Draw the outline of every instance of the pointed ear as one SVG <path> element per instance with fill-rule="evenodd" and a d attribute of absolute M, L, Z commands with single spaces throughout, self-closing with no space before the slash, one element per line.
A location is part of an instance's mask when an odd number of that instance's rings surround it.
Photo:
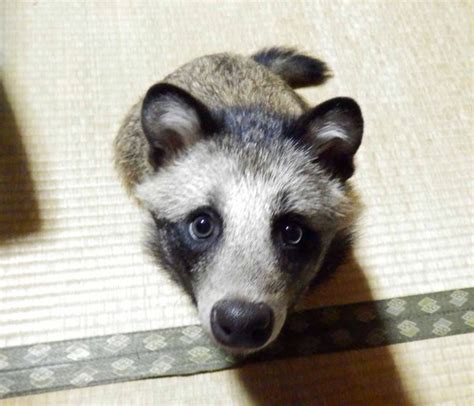
<path fill-rule="evenodd" d="M 361 143 L 363 131 L 363 120 L 360 108 L 356 102 L 350 98 L 333 98 L 317 106 L 303 115 L 298 121 L 300 127 L 302 132 L 302 141 L 310 146 L 315 155 L 315 160 L 328 170 L 335 176 L 343 180 L 350 178 L 354 171 L 353 158 Z"/>
<path fill-rule="evenodd" d="M 142 103 L 141 118 L 142 128 L 150 146 L 150 161 L 156 169 L 165 161 L 170 159 L 186 148 L 216 131 L 217 126 L 210 112 L 206 106 L 187 92 L 176 86 L 165 83 L 158 83 L 149 89 Z"/>

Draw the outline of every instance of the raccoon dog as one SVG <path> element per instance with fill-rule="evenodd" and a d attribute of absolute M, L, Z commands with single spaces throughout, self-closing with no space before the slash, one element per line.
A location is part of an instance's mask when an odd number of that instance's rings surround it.
<path fill-rule="evenodd" d="M 290 310 L 319 274 L 342 257 L 350 239 L 357 213 L 357 205 L 347 181 L 354 172 L 353 158 L 362 141 L 363 121 L 359 105 L 351 98 L 335 98 L 311 108 L 293 89 L 320 84 L 329 76 L 326 65 L 319 60 L 286 48 L 269 48 L 248 57 L 225 53 L 201 57 L 183 66 L 150 88 L 144 97 L 129 112 L 114 142 L 116 166 L 128 191 L 139 203 L 149 218 L 147 247 L 159 265 L 188 293 L 196 305 L 202 325 L 216 343 L 231 352 L 245 354 L 263 349 L 277 337 Z"/>

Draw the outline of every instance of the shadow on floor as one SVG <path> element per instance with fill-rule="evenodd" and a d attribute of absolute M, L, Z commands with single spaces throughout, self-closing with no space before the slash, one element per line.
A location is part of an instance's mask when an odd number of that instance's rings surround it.
<path fill-rule="evenodd" d="M 238 369 L 237 373 L 241 384 L 246 391 L 252 404 L 261 406 L 290 405 L 351 405 L 356 404 L 377 405 L 381 404 L 412 405 L 404 389 L 392 355 L 388 346 L 375 348 L 327 353 L 246 365 Z M 372 295 L 363 271 L 351 253 L 348 261 L 336 271 L 335 275 L 324 280 L 313 289 L 306 301 L 306 307 L 312 308 L 318 307 L 318 297 L 324 296 L 328 298 L 334 296 L 339 303 L 347 303 L 357 301 L 373 301 Z M 349 294 L 344 294 L 340 291 L 345 290 Z M 359 292 L 357 295 L 349 292 Z"/>
<path fill-rule="evenodd" d="M 0 81 L 0 242 L 23 236 L 40 230 L 41 226 L 40 211 L 26 154 L 18 127 L 3 85 Z"/>

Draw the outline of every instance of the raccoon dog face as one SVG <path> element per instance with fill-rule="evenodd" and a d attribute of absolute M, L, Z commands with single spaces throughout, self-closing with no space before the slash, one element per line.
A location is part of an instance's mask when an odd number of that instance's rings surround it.
<path fill-rule="evenodd" d="M 285 321 L 287 313 L 315 276 L 335 235 L 350 227 L 353 215 L 353 209 L 345 182 L 353 173 L 353 157 L 360 144 L 362 136 L 362 117 L 359 107 L 352 99 L 340 98 L 328 101 L 298 117 L 276 114 L 256 106 L 235 107 L 218 110 L 209 108 L 190 94 L 173 85 L 160 83 L 149 90 L 142 104 L 141 121 L 144 133 L 149 143 L 150 159 L 157 170 L 136 188 L 136 195 L 151 214 L 149 244 L 150 250 L 159 262 L 184 288 L 196 303 L 202 325 L 216 342 L 228 350 L 245 354 L 263 348 L 277 337 Z"/>

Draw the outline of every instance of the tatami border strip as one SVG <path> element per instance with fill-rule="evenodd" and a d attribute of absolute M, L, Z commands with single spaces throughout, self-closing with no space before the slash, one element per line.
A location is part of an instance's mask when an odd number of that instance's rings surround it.
<path fill-rule="evenodd" d="M 390 299 L 313 309 L 295 313 L 291 315 L 279 339 L 267 350 L 244 361 L 236 359 L 216 348 L 198 325 L 79 339 L 0 349 L 0 398 L 43 392 L 148 378 L 184 375 L 220 370 L 237 366 L 243 363 L 360 349 L 474 332 L 474 287 Z"/>

